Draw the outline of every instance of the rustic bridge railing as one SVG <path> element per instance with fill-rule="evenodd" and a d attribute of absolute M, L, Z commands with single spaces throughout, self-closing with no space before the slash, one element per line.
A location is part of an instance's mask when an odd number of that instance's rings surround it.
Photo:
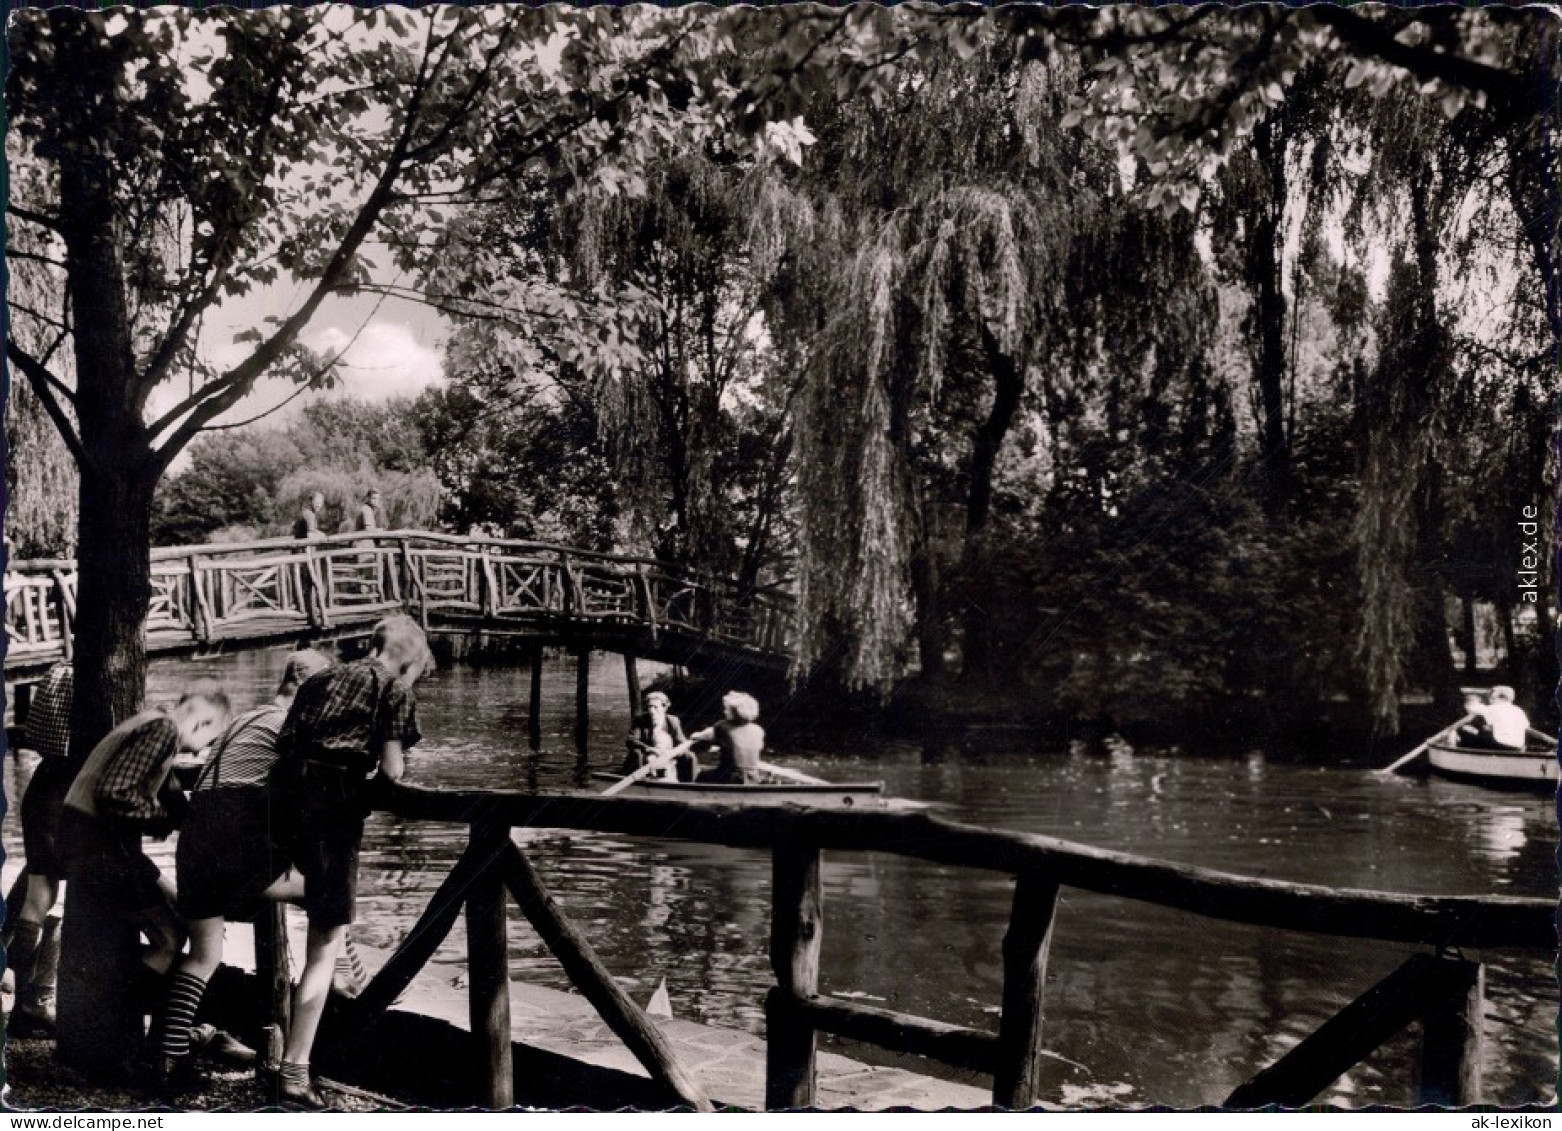
<path fill-rule="evenodd" d="M 1227 1099 L 1226 1107 L 1300 1106 L 1408 1024 L 1421 1023 L 1423 1042 L 1419 1087 L 1421 1103 L 1461 1106 L 1479 1100 L 1484 982 L 1481 964 L 1448 954 L 1450 948 L 1555 950 L 1554 902 L 1539 898 L 1422 896 L 1338 889 L 1245 877 L 1037 836 L 954 823 L 921 813 L 815 811 L 772 807 L 720 809 L 649 800 L 394 787 L 385 800 L 387 810 L 410 819 L 469 824 L 471 843 L 409 935 L 356 1002 L 358 1026 L 368 1026 L 402 993 L 466 907 L 474 1056 L 487 1072 L 483 1102 L 498 1109 L 514 1104 L 505 892 L 511 893 L 577 984 L 675 1102 L 701 1108 L 709 1103 L 656 1029 L 606 974 L 585 940 L 558 911 L 509 831 L 516 827 L 574 828 L 770 851 L 773 861 L 770 955 L 777 983 L 767 996 L 767 1109 L 813 1106 L 817 1037 L 822 1031 L 989 1074 L 996 1106 L 1025 1109 L 1038 1104 L 1047 963 L 1061 888 L 1068 887 L 1156 904 L 1200 917 L 1310 934 L 1417 944 L 1430 949 L 1411 958 Z M 985 1031 L 822 997 L 817 990 L 825 905 L 819 870 L 822 852 L 888 852 L 944 865 L 1010 873 L 1017 881 L 1003 955 L 1002 1014 L 996 1031 Z"/>
<path fill-rule="evenodd" d="M 155 654 L 246 643 L 263 643 L 292 635 L 361 629 L 389 611 L 406 610 L 427 625 L 496 630 L 640 631 L 654 635 L 673 633 L 776 658 L 786 654 L 791 597 L 778 591 L 745 589 L 730 581 L 671 570 L 651 559 L 597 553 L 548 544 L 417 531 L 390 532 L 153 549 L 152 596 L 146 624 L 149 651 Z M 27 560 L 10 563 L 4 575 L 8 671 L 39 667 L 71 655 L 76 596 L 75 562 L 67 560 Z"/>

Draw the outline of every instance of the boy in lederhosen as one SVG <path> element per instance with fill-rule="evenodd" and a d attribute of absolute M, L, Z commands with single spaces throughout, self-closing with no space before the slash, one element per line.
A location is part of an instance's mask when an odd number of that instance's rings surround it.
<path fill-rule="evenodd" d="M 177 1093 L 202 1084 L 192 1051 L 194 1021 L 209 980 L 222 962 L 226 921 L 252 919 L 268 900 L 298 900 L 304 889 L 298 873 L 277 865 L 269 840 L 266 785 L 277 756 L 276 741 L 296 692 L 309 677 L 331 667 L 330 659 L 317 651 L 305 650 L 289 655 L 274 699 L 237 716 L 217 741 L 190 795 L 189 811 L 182 826 L 176 855 L 178 908 L 186 923 L 191 947 L 170 980 L 154 1080 L 164 1092 Z"/>
<path fill-rule="evenodd" d="M 373 781 L 397 781 L 404 772 L 404 751 L 419 739 L 412 685 L 433 664 L 424 633 L 410 617 L 394 614 L 376 625 L 367 657 L 313 675 L 300 686 L 277 741 L 278 759 L 271 773 L 269 809 L 276 845 L 302 874 L 309 929 L 305 963 L 294 996 L 291 1025 L 283 1055 L 280 1084 L 282 1101 L 313 1110 L 328 1106 L 310 1079 L 310 1055 L 347 927 L 354 921 L 359 852 L 367 813 L 372 809 Z"/>

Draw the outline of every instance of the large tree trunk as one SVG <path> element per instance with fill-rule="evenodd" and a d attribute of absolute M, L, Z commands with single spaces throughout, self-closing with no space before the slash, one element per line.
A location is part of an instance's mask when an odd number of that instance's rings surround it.
<path fill-rule="evenodd" d="M 81 481 L 75 649 L 76 689 L 73 705 L 72 749 L 83 751 L 120 721 L 137 711 L 144 697 L 147 665 L 145 623 L 151 597 L 149 546 L 154 479 L 89 472 Z"/>
<path fill-rule="evenodd" d="M 965 603 L 964 675 L 983 676 L 990 674 L 994 663 L 990 582 L 991 552 L 990 518 L 994 476 L 999 453 L 1016 416 L 1024 388 L 1024 375 L 1018 363 L 1004 352 L 986 325 L 981 327 L 982 346 L 994 381 L 994 398 L 987 417 L 977 431 L 973 443 L 966 520 L 966 541 L 961 572 Z"/>
<path fill-rule="evenodd" d="M 88 151 L 61 165 L 61 213 L 74 322 L 78 427 L 82 444 L 71 749 L 85 755 L 110 728 L 139 709 L 145 691 L 146 663 L 145 621 L 150 603 L 150 521 L 154 488 L 160 474 L 143 424 L 144 392 L 138 379 L 124 288 L 119 235 L 108 187 L 108 161 Z M 90 876 L 74 879 L 65 915 L 58 993 L 58 1056 L 85 1069 L 108 1069 L 135 1056 L 140 1037 L 140 1012 L 131 998 L 139 962 L 137 933 L 116 917 L 113 892 L 99 890 Z"/>
<path fill-rule="evenodd" d="M 85 458 L 80 471 L 77 613 L 75 635 L 76 691 L 73 710 L 72 749 L 87 752 L 116 722 L 138 709 L 145 683 L 145 647 L 142 631 L 150 597 L 149 556 L 152 495 L 157 478 L 142 420 L 117 230 L 108 183 L 108 163 L 90 156 L 61 163 L 61 210 L 68 259 L 77 377 L 77 416 Z"/>

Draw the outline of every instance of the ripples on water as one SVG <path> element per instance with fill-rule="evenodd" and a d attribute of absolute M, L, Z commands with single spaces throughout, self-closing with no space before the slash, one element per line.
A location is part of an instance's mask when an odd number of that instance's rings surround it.
<path fill-rule="evenodd" d="M 1018 731 L 993 730 L 957 749 L 889 742 L 859 752 L 781 751 L 789 765 L 836 780 L 882 777 L 893 794 L 939 802 L 944 816 L 1251 875 L 1338 886 L 1425 893 L 1556 894 L 1556 826 L 1550 800 L 1446 783 L 1268 762 L 1258 750 L 1222 758 L 1112 746 L 1039 750 Z M 1050 956 L 1047 998 L 1045 1098 L 1078 1106 L 1215 1104 L 1401 962 L 1408 948 L 1263 930 L 1065 889 Z M 643 1002 L 665 976 L 678 1016 L 762 1033 L 762 997 L 773 981 L 767 957 L 770 868 L 767 854 L 600 833 L 519 832 L 543 878 L 615 975 Z M 880 854 L 833 854 L 825 861 L 824 991 L 965 1026 L 995 1027 L 1002 976 L 1000 946 L 1010 908 L 1013 881 L 1000 874 L 944 868 Z M 453 788 L 574 788 L 573 668 L 561 661 L 545 669 L 542 755 L 526 750 L 525 670 L 457 667 L 419 684 L 420 714 L 427 738 L 409 757 L 409 781 Z M 1507 1106 L 1555 1097 L 1557 987 L 1545 956 L 1488 955 L 1488 1099 Z M 465 829 L 407 822 L 380 815 L 370 821 L 362 878 L 361 937 L 378 946 L 396 944 L 464 847 Z M 1354 1070 L 1322 1098 L 1343 1105 L 1411 1103 L 1419 1035 L 1410 1031 Z M 281 654 L 253 654 L 153 668 L 154 699 L 196 674 L 221 678 L 241 703 L 266 695 L 281 665 Z M 626 695 L 618 658 L 599 655 L 592 676 L 591 769 L 615 769 L 622 753 Z M 511 915 L 512 972 L 516 979 L 567 988 L 557 964 L 519 915 Z M 464 941 L 459 925 L 423 977 L 456 989 L 464 983 Z M 13 817 L 6 818 L 6 849 L 19 848 Z"/>

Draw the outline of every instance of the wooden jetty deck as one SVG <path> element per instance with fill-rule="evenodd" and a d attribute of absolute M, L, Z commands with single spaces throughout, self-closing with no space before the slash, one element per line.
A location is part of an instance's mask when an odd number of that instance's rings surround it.
<path fill-rule="evenodd" d="M 593 1107 L 605 1097 L 622 1096 L 625 1106 L 646 1092 L 651 1076 L 586 998 L 579 994 L 511 980 L 509 987 L 511 1030 L 517 1063 L 531 1063 L 536 1071 L 549 1071 L 590 1085 Z M 870 1065 L 837 1053 L 819 1054 L 817 1108 L 880 1111 L 895 1107 L 923 1110 L 972 1109 L 991 1106 L 990 1089 L 948 1081 L 901 1068 Z M 680 1063 L 696 1078 L 715 1106 L 756 1111 L 765 1110 L 765 1038 L 743 1031 L 675 1017 L 653 1019 Z M 396 1011 L 441 1021 L 469 1035 L 470 1022 L 464 990 L 451 982 L 441 982 L 432 967 L 425 967 L 396 1002 Z M 252 932 L 231 926 L 225 956 L 229 964 L 248 973 L 255 970 Z M 303 956 L 304 928 L 301 914 L 287 915 L 289 947 L 296 970 Z M 370 972 L 383 969 L 393 956 L 392 950 L 359 944 L 358 948 Z M 526 1089 L 518 1086 L 517 1099 L 526 1103 Z"/>
<path fill-rule="evenodd" d="M 631 1076 L 649 1083 L 650 1075 L 585 998 L 581 995 L 513 981 L 510 987 L 512 1035 L 522 1060 L 540 1053 L 570 1060 L 601 1082 L 593 1095 L 610 1094 L 615 1076 Z M 968 1110 L 992 1105 L 989 1089 L 950 1082 L 898 1068 L 869 1065 L 836 1053 L 820 1052 L 815 1107 L 826 1110 L 880 1111 L 895 1108 Z M 759 1111 L 765 1110 L 765 1038 L 745 1032 L 676 1018 L 654 1020 L 678 1060 L 695 1079 L 717 1107 Z M 469 1031 L 466 1003 L 459 994 L 435 994 L 415 983 L 398 1006 Z"/>

